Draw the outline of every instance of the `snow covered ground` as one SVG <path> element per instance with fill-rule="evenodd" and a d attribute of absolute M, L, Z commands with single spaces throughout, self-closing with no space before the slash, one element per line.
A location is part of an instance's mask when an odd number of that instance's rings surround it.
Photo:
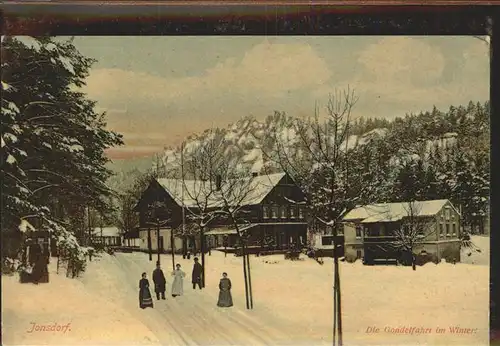
<path fill-rule="evenodd" d="M 466 248 L 462 248 L 461 255 L 461 262 L 471 264 L 485 265 L 489 266 L 490 262 L 490 236 L 483 236 L 477 235 L 471 237 L 472 243 L 481 251 L 471 250 Z"/>
<path fill-rule="evenodd" d="M 147 271 L 150 278 L 156 256 L 149 262 L 147 254 L 140 253 L 107 255 L 91 262 L 83 278 L 75 281 L 51 274 L 51 283 L 38 286 L 18 284 L 13 277 L 2 277 L 3 332 L 4 344 L 117 344 L 212 345 L 331 345 L 332 305 L 332 261 L 327 259 L 322 266 L 309 259 L 294 262 L 284 261 L 283 256 L 251 257 L 254 310 L 246 311 L 241 258 L 213 251 L 211 256 L 206 256 L 207 270 L 206 289 L 193 291 L 190 282 L 191 261 L 176 257 L 175 261 L 181 264 L 188 275 L 185 281 L 185 295 L 174 299 L 167 295 L 167 301 L 155 301 L 154 309 L 138 309 L 138 282 L 142 272 Z M 473 241 L 483 251 L 471 255 L 460 264 L 428 264 L 413 271 L 407 267 L 385 266 L 363 266 L 359 261 L 353 264 L 341 263 L 342 298 L 344 342 L 349 345 L 415 345 L 419 344 L 446 345 L 488 345 L 489 281 L 489 238 L 474 237 Z M 217 308 L 218 281 L 222 271 L 227 271 L 233 283 L 233 299 L 236 305 L 230 309 Z M 32 326 L 31 322 L 42 324 L 71 322 L 71 331 L 26 333 Z M 171 270 L 172 263 L 170 255 L 161 255 L 162 265 L 166 273 Z M 466 333 L 453 334 L 451 328 L 463 328 Z M 167 276 L 167 294 L 172 279 Z M 438 333 L 436 328 L 444 328 L 444 333 Z"/>
<path fill-rule="evenodd" d="M 122 307 L 107 298 L 108 292 L 96 292 L 91 290 L 80 281 L 69 279 L 64 276 L 55 274 L 55 260 L 50 269 L 50 283 L 37 285 L 29 284 L 19 284 L 16 276 L 2 276 L 2 345 L 30 345 L 55 344 L 62 345 L 85 344 L 89 345 L 134 344 L 147 344 L 160 345 L 159 341 L 153 333 L 132 314 L 128 312 Z"/>

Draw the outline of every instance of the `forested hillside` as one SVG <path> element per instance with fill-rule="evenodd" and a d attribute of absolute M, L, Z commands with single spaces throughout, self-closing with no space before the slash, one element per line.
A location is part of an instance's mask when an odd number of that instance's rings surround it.
<path fill-rule="evenodd" d="M 462 208 L 464 224 L 481 229 L 486 214 L 489 197 L 489 103 L 471 102 L 467 105 L 452 106 L 447 110 L 439 110 L 434 107 L 431 111 L 407 115 L 391 120 L 356 117 L 338 124 L 335 131 L 332 119 L 317 119 L 317 128 L 323 129 L 320 134 L 325 147 L 335 141 L 333 137 L 339 127 L 343 128 L 343 141 L 337 145 L 346 164 L 330 163 L 334 170 L 338 170 L 338 176 L 348 176 L 351 182 L 348 193 L 346 187 L 335 183 L 337 191 L 328 192 L 351 195 L 347 207 L 351 204 L 448 198 L 458 207 Z M 314 147 L 314 136 L 311 125 L 315 121 L 293 118 L 282 112 L 276 112 L 261 122 L 252 117 L 244 118 L 224 129 L 212 129 L 187 139 L 184 146 L 185 159 L 198 148 L 208 141 L 218 140 L 224 143 L 224 154 L 229 160 L 251 171 L 263 173 L 287 169 L 307 191 L 323 189 L 326 182 L 320 179 L 322 163 L 312 158 L 310 148 Z M 180 148 L 170 148 L 164 152 L 161 163 L 153 162 L 153 168 L 160 175 L 179 175 L 180 165 Z M 356 189 L 354 185 L 362 187 L 370 184 L 370 188 Z M 320 151 L 317 142 L 314 150 Z M 311 202 L 311 209 L 318 207 Z"/>

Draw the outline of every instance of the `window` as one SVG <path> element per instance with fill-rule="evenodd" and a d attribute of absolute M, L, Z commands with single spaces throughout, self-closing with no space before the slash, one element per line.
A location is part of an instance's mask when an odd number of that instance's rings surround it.
<path fill-rule="evenodd" d="M 361 238 L 361 226 L 356 226 L 356 238 Z"/>
<path fill-rule="evenodd" d="M 342 224 L 339 224 L 337 227 L 337 235 L 344 235 L 344 228 Z"/>
<path fill-rule="evenodd" d="M 334 237 L 332 236 L 324 236 L 321 238 L 321 242 L 323 246 L 332 245 L 334 240 Z"/>
<path fill-rule="evenodd" d="M 278 208 L 277 206 L 273 206 L 272 209 L 272 218 L 277 218 L 278 212 Z"/>
<path fill-rule="evenodd" d="M 452 224 L 452 235 L 455 236 L 456 236 L 456 224 Z"/>
<path fill-rule="evenodd" d="M 380 236 L 385 236 L 385 227 L 382 223 L 380 226 Z"/>
<path fill-rule="evenodd" d="M 443 224 L 439 224 L 440 232 L 440 236 L 443 237 L 445 236 L 444 232 L 444 228 Z"/>
<path fill-rule="evenodd" d="M 300 219 L 304 219 L 304 208 L 301 206 L 299 206 L 299 217 Z"/>
<path fill-rule="evenodd" d="M 446 221 L 449 221 L 450 219 L 450 213 L 451 215 L 450 210 L 450 209 L 448 206 L 445 210 L 445 217 Z"/>
<path fill-rule="evenodd" d="M 263 217 L 264 219 L 268 219 L 269 217 L 269 207 L 267 206 L 263 206 Z"/>
<path fill-rule="evenodd" d="M 284 206 L 280 207 L 280 210 L 281 218 L 284 219 L 286 218 L 286 208 L 287 207 Z"/>
<path fill-rule="evenodd" d="M 420 237 L 424 237 L 424 228 L 421 226 L 420 225 L 417 229 L 417 235 Z"/>
<path fill-rule="evenodd" d="M 446 235 L 449 236 L 450 236 L 450 226 L 447 222 L 446 227 Z"/>
<path fill-rule="evenodd" d="M 408 235 L 410 232 L 410 227 L 407 225 L 403 225 L 402 228 L 402 232 L 404 235 Z"/>
<path fill-rule="evenodd" d="M 295 217 L 296 219 L 296 206 L 292 206 L 294 205 L 290 206 L 290 218 L 294 219 Z"/>

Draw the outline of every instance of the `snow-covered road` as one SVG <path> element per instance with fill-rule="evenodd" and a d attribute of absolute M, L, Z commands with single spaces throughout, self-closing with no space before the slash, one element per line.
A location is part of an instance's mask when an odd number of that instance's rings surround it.
<path fill-rule="evenodd" d="M 184 284 L 184 296 L 174 298 L 169 295 L 171 279 L 168 275 L 171 269 L 165 264 L 164 271 L 167 277 L 167 300 L 154 301 L 154 308 L 142 310 L 138 306 L 138 281 L 142 272 L 147 271 L 150 278 L 152 262 L 148 262 L 146 254 L 126 254 L 118 253 L 111 257 L 107 256 L 90 263 L 87 273 L 82 280 L 86 286 L 94 290 L 102 292 L 116 303 L 120 303 L 155 334 L 162 344 L 175 345 L 258 345 L 299 344 L 301 338 L 295 333 L 290 333 L 290 330 L 301 330 L 289 325 L 282 329 L 277 329 L 276 325 L 290 324 L 285 321 L 278 321 L 267 314 L 265 309 L 259 309 L 247 311 L 241 301 L 231 308 L 227 309 L 216 307 L 216 301 L 217 297 L 214 293 L 214 288 L 201 290 L 193 290 L 190 283 L 190 262 L 177 257 L 176 261 L 182 264 L 187 274 Z M 169 256 L 163 256 L 163 262 L 170 264 Z M 235 296 L 236 300 L 245 298 Z"/>
<path fill-rule="evenodd" d="M 167 277 L 167 300 L 156 301 L 153 309 L 140 309 L 138 305 L 138 283 L 142 273 L 147 272 L 150 282 L 157 256 L 150 262 L 146 253 L 117 253 L 113 256 L 105 254 L 89 263 L 86 271 L 80 279 L 69 279 L 55 272 L 56 260 L 52 259 L 50 266 L 50 283 L 41 285 L 19 284 L 16 276 L 2 276 L 2 340 L 4 345 L 240 345 L 331 345 L 332 320 L 332 261 L 327 258 L 322 266 L 307 258 L 301 261 L 285 261 L 282 255 L 256 257 L 251 255 L 254 310 L 246 310 L 241 257 L 225 256 L 219 252 L 213 252 L 211 256 L 206 256 L 206 289 L 193 291 L 190 278 L 193 262 L 176 255 L 175 262 L 181 264 L 186 274 L 183 297 L 172 298 L 170 294 L 172 261 L 169 255 L 161 255 L 162 267 Z M 488 345 L 489 265 L 489 241 L 485 238 L 476 240 L 482 252 L 463 255 L 463 263 L 451 264 L 428 264 L 414 271 L 406 267 L 392 266 L 365 266 L 360 263 L 341 263 L 344 342 L 350 345 Z M 234 307 L 226 309 L 217 307 L 218 283 L 222 272 L 228 272 L 233 285 L 232 290 Z M 29 333 L 32 324 L 71 324 L 71 331 L 63 334 L 55 332 Z M 433 333 L 409 334 L 399 330 L 428 327 Z M 455 333 L 456 328 L 474 331 L 470 333 Z M 437 333 L 435 328 L 442 328 L 446 333 Z M 369 331 L 379 328 L 378 334 Z"/>

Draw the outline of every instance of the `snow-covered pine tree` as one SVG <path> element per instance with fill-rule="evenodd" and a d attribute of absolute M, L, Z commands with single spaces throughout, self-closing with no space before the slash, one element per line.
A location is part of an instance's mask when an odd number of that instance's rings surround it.
<path fill-rule="evenodd" d="M 49 230 L 57 240 L 60 250 L 79 268 L 83 267 L 87 249 L 78 242 L 73 231 L 81 220 L 78 216 L 86 206 L 91 205 L 97 210 L 104 213 L 109 209 L 109 197 L 113 192 L 106 187 L 105 183 L 111 172 L 104 167 L 108 160 L 104 153 L 105 148 L 122 144 L 120 136 L 105 129 L 104 115 L 94 112 L 95 102 L 89 100 L 80 90 L 94 60 L 81 56 L 70 40 L 63 41 L 48 37 L 2 38 L 2 89 L 7 91 L 2 99 L 2 122 L 2 134 L 8 133 L 13 136 L 2 138 L 3 159 L 13 167 L 10 172 L 2 168 L 2 174 L 11 176 L 7 183 L 7 190 L 20 199 L 17 204 L 36 206 L 29 211 L 19 207 L 2 192 L 2 199 L 8 199 L 2 205 L 2 216 L 9 226 L 1 232 L 15 229 L 16 225 L 37 222 L 37 227 Z"/>
<path fill-rule="evenodd" d="M 423 161 L 419 159 L 417 160 L 409 160 L 403 163 L 403 164 L 398 171 L 395 182 L 394 189 L 395 187 L 394 194 L 400 201 L 405 202 L 419 200 L 424 200 L 428 198 L 429 185 L 427 182 L 427 177 L 423 162 Z"/>
<path fill-rule="evenodd" d="M 454 183 L 452 187 L 452 200 L 458 205 L 462 205 L 462 220 L 463 224 L 469 227 L 473 234 L 481 224 L 483 219 L 486 214 L 489 194 L 489 175 L 488 168 L 481 162 L 475 162 L 474 157 L 471 157 L 471 153 L 464 150 L 459 146 L 453 152 L 452 160 L 453 164 Z"/>

